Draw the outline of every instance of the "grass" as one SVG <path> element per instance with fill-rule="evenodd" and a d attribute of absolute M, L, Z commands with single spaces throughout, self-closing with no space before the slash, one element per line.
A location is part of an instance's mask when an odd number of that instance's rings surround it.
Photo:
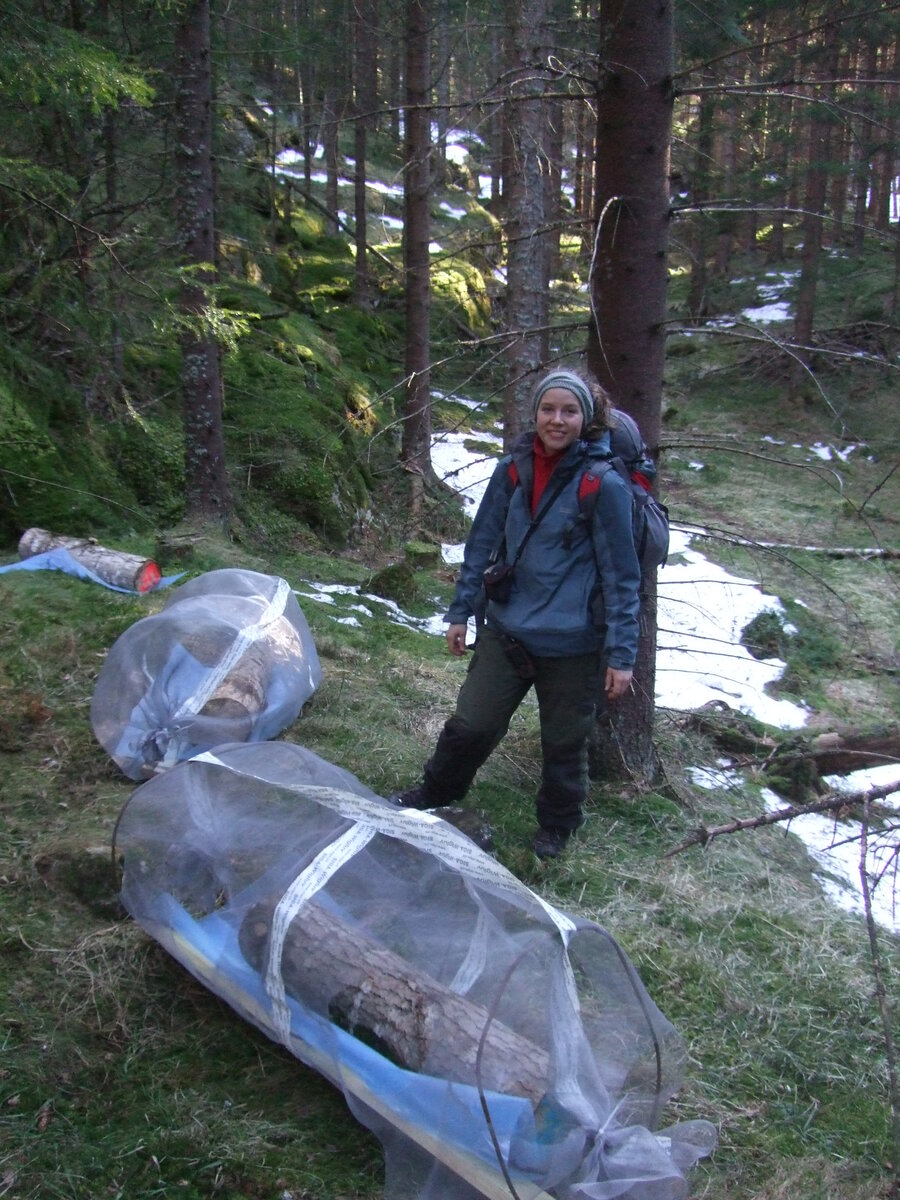
<path fill-rule="evenodd" d="M 92 738 L 88 718 L 93 685 L 107 649 L 126 628 L 166 598 L 117 596 L 52 572 L 0 577 L 0 768 L 3 772 L 0 952 L 0 1193 L 14 1200 L 124 1196 L 377 1198 L 383 1187 L 382 1149 L 374 1137 L 351 1124 L 341 1094 L 241 1020 L 177 966 L 120 910 L 109 849 L 116 816 L 131 790 Z M 536 711 L 527 702 L 476 783 L 471 801 L 492 823 L 499 860 L 550 901 L 601 922 L 619 938 L 655 1000 L 685 1038 L 691 1055 L 687 1080 L 667 1117 L 710 1119 L 720 1131 L 719 1148 L 693 1175 L 693 1194 L 713 1200 L 863 1200 L 885 1189 L 892 1158 L 885 1054 L 863 924 L 826 902 L 801 843 L 781 829 L 758 831 L 665 857 L 693 827 L 754 815 L 764 807 L 754 784 L 710 792 L 694 787 L 686 767 L 712 761 L 717 753 L 670 714 L 660 713 L 659 736 L 670 787 L 650 794 L 594 785 L 587 823 L 562 861 L 541 865 L 527 848 L 539 771 Z M 332 606 L 301 599 L 323 663 L 324 683 L 285 736 L 346 767 L 382 795 L 414 781 L 457 692 L 466 665 L 448 658 L 441 643 L 375 615 L 361 629 L 337 622 L 357 600 L 336 596 Z M 779 594 L 804 600 L 788 609 L 798 632 L 786 639 L 787 686 L 821 702 L 818 724 L 896 719 L 888 666 L 896 633 L 890 618 L 893 577 L 883 563 L 805 557 L 790 559 L 734 546 L 718 549 L 734 568 L 759 576 Z M 365 585 L 373 568 L 359 555 L 253 550 L 225 541 L 207 543 L 196 569 L 238 564 L 284 574 L 303 594 L 315 580 Z M 756 476 L 731 472 L 726 487 L 688 478 L 676 481 L 677 511 L 692 520 L 727 498 L 727 520 L 737 520 L 760 493 Z M 790 475 L 791 499 L 763 515 L 771 534 L 788 537 L 797 510 L 815 501 L 820 477 L 801 471 Z M 449 573 L 420 572 L 418 613 L 434 612 L 449 595 Z M 899 1004 L 900 946 L 887 934 L 881 939 L 894 1008 Z M 838 512 L 840 535 L 852 519 Z"/>

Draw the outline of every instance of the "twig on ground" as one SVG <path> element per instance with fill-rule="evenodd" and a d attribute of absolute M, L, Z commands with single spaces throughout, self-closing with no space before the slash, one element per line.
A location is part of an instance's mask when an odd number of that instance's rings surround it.
<path fill-rule="evenodd" d="M 790 805 L 774 811 L 712 827 L 701 826 L 696 829 L 680 844 L 667 852 L 665 857 L 671 857 L 694 845 L 706 846 L 713 839 L 722 835 L 761 827 L 793 819 L 807 814 L 834 811 L 862 804 L 866 806 L 877 800 L 882 799 L 900 790 L 900 779 L 889 784 L 854 793 L 830 793 L 821 799 L 805 805 Z"/>

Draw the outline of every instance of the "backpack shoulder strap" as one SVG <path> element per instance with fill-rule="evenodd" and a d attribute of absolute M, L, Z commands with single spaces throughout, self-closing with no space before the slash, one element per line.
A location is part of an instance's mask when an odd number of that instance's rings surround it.
<path fill-rule="evenodd" d="M 630 477 L 626 466 L 618 456 L 611 456 L 607 458 L 592 460 L 585 470 L 579 483 L 578 494 L 579 511 L 586 521 L 592 520 L 599 498 L 603 478 L 611 471 L 616 471 L 630 487 Z"/>

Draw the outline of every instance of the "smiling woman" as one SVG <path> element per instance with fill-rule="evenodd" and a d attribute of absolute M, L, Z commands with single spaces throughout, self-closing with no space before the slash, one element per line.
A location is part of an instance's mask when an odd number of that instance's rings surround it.
<path fill-rule="evenodd" d="M 562 387 L 552 387 L 543 393 L 538 402 L 535 414 L 536 433 L 548 453 L 554 452 L 559 453 L 568 448 L 580 435 L 586 419 L 579 401 L 571 391 Z"/>
<path fill-rule="evenodd" d="M 541 859 L 558 857 L 582 821 L 588 782 L 587 743 L 594 726 L 597 697 L 616 702 L 629 689 L 637 644 L 640 573 L 632 532 L 632 504 L 629 489 L 616 472 L 607 472 L 602 489 L 586 468 L 610 455 L 610 401 L 596 380 L 572 370 L 555 370 L 540 380 L 532 395 L 534 432 L 523 434 L 496 467 L 473 522 L 453 600 L 448 610 L 446 639 L 451 655 L 464 656 L 469 618 L 477 614 L 478 632 L 473 659 L 452 717 L 447 720 L 420 784 L 397 797 L 407 807 L 426 809 L 456 804 L 465 796 L 479 768 L 505 735 L 513 715 L 533 685 L 540 714 L 543 767 L 536 805 L 538 827 L 531 845 Z M 600 493 L 591 520 L 579 520 L 585 485 Z"/>

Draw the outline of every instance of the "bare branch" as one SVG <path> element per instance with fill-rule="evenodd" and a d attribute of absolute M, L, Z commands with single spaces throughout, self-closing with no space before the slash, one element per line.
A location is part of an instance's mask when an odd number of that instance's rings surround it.
<path fill-rule="evenodd" d="M 773 824 L 792 820 L 804 815 L 831 811 L 835 812 L 862 804 L 866 805 L 900 791 L 900 778 L 892 783 L 855 793 L 831 793 L 822 799 L 806 805 L 792 805 L 774 811 L 712 827 L 700 826 L 681 843 L 666 853 L 665 858 L 671 857 L 694 845 L 705 846 L 715 838 L 726 834 L 764 827 Z"/>

